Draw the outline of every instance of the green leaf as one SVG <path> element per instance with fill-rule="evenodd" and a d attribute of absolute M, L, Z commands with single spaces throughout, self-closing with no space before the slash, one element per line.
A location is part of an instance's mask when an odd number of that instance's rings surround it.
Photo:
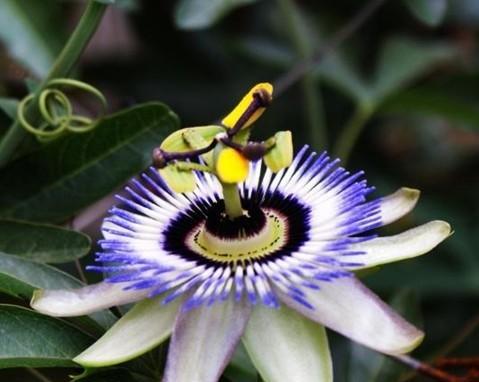
<path fill-rule="evenodd" d="M 257 378 L 257 372 L 245 349 L 243 344 L 239 343 L 227 368 L 225 369 L 224 374 L 231 382 L 246 382 L 255 381 Z"/>
<path fill-rule="evenodd" d="M 404 0 L 406 5 L 417 19 L 426 24 L 430 26 L 438 26 L 443 20 L 446 14 L 448 4 L 447 0 Z"/>
<path fill-rule="evenodd" d="M 39 2 L 36 0 L 2 0 L 0 3 L 0 39 L 6 46 L 10 53 L 38 77 L 43 77 L 48 73 L 56 55 L 59 51 L 64 39 L 64 35 L 61 28 L 63 21 L 59 16 L 59 3 L 53 0 L 47 0 Z"/>
<path fill-rule="evenodd" d="M 0 305 L 0 348 L 0 368 L 19 367 L 55 367 L 76 366 L 71 360 L 95 340 L 64 321 L 54 318 L 48 317 L 24 308 L 8 305 Z"/>
<path fill-rule="evenodd" d="M 90 241 L 89 237 L 79 232 L 74 231 L 54 226 L 48 225 L 6 220 L 0 220 L 0 251 L 8 254 L 20 256 L 37 262 L 50 263 L 59 263 L 72 261 L 86 255 L 90 249 Z"/>
<path fill-rule="evenodd" d="M 17 110 L 18 100 L 11 98 L 1 98 L 0 96 L 0 110 L 2 110 L 6 115 L 12 119 L 15 119 Z"/>
<path fill-rule="evenodd" d="M 19 298 L 30 299 L 34 290 L 39 288 L 46 289 L 51 289 L 76 288 L 82 286 L 81 282 L 68 274 L 61 271 L 49 265 L 41 264 L 25 259 L 0 252 L 0 291 Z"/>
<path fill-rule="evenodd" d="M 406 90 L 401 92 L 388 99 L 380 108 L 380 112 L 387 113 L 392 113 L 404 115 L 424 116 L 429 117 L 439 117 L 459 125 L 464 128 L 476 131 L 479 127 L 479 108 L 474 103 L 469 100 L 460 99 L 442 90 L 423 88 L 414 88 L 416 89 Z"/>
<path fill-rule="evenodd" d="M 180 0 L 176 6 L 175 15 L 175 21 L 177 26 L 182 29 L 199 29 L 206 28 L 211 26 L 224 16 L 236 8 L 244 5 L 253 3 L 258 0 Z"/>
<path fill-rule="evenodd" d="M 372 83 L 372 91 L 376 102 L 383 100 L 394 92 L 406 86 L 413 80 L 425 74 L 438 64 L 454 58 L 458 52 L 453 46 L 443 43 L 424 43 L 402 38 L 397 38 L 388 40 L 381 53 L 378 64 Z"/>
<path fill-rule="evenodd" d="M 35 289 L 68 289 L 80 287 L 84 285 L 81 281 L 65 273 L 54 267 L 47 265 L 38 263 L 15 256 L 11 256 L 0 252 L 0 291 L 9 295 L 26 300 L 30 300 Z M 115 320 L 113 314 L 108 311 L 102 311 L 91 315 L 91 318 L 99 325 L 104 328 L 108 328 Z"/>
<path fill-rule="evenodd" d="M 111 192 L 142 170 L 151 162 L 151 151 L 178 126 L 177 116 L 161 103 L 149 103 L 126 110 L 102 119 L 94 130 L 88 133 L 67 135 L 12 163 L 0 172 L 0 178 L 9 180 L 0 184 L 0 216 L 4 217 L 47 222 L 64 220 L 76 212 Z"/>

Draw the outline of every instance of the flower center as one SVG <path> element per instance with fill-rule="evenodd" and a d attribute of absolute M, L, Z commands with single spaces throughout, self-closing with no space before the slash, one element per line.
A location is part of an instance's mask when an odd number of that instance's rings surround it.
<path fill-rule="evenodd" d="M 189 209 L 179 212 L 162 233 L 162 249 L 185 260 L 209 266 L 225 265 L 235 269 L 237 265 L 247 265 L 258 262 L 276 260 L 290 255 L 307 241 L 310 229 L 310 209 L 292 196 L 285 196 L 279 192 L 263 195 L 254 191 L 249 198 L 242 198 L 243 215 L 231 220 L 225 213 L 224 201 L 220 199 L 215 200 L 197 199 Z"/>
<path fill-rule="evenodd" d="M 218 208 L 201 224 L 194 229 L 186 239 L 186 243 L 189 248 L 205 258 L 218 262 L 237 263 L 244 263 L 249 260 L 259 259 L 281 249 L 286 243 L 288 224 L 284 216 L 271 209 L 263 210 L 257 207 L 248 211 L 244 216 L 231 220 Z"/>

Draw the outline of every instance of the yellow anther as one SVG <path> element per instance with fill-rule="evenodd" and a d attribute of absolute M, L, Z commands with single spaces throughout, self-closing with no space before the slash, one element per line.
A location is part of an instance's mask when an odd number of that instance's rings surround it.
<path fill-rule="evenodd" d="M 228 128 L 232 128 L 248 110 L 253 103 L 256 102 L 254 95 L 255 93 L 259 94 L 263 97 L 267 97 L 270 102 L 272 97 L 273 91 L 273 86 L 269 83 L 261 83 L 256 85 L 249 91 L 232 111 L 222 120 L 222 124 Z M 252 114 L 244 123 L 242 127 L 248 127 L 253 123 L 261 116 L 265 109 L 265 106 L 258 105 Z"/>
<path fill-rule="evenodd" d="M 223 183 L 238 183 L 244 181 L 248 175 L 249 169 L 249 163 L 247 159 L 238 151 L 232 148 L 227 147 L 222 150 L 218 155 L 216 163 L 216 171 L 218 176 Z"/>

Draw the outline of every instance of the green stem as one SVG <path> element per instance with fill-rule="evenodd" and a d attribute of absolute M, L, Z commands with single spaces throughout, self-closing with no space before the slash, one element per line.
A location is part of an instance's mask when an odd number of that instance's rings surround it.
<path fill-rule="evenodd" d="M 301 81 L 301 87 L 305 104 L 305 109 L 309 130 L 309 140 L 314 148 L 321 151 L 327 147 L 327 135 L 324 117 L 324 110 L 321 95 L 318 88 L 317 79 L 313 76 L 311 72 L 305 73 Z M 305 32 L 299 11 L 293 1 L 289 0 L 277 0 L 284 19 L 287 30 L 292 43 L 298 55 L 301 60 L 309 60 L 313 54 L 313 47 L 309 44 L 308 37 Z"/>
<path fill-rule="evenodd" d="M 56 60 L 47 76 L 38 87 L 34 93 L 34 98 L 25 112 L 28 120 L 34 122 L 38 117 L 37 101 L 39 94 L 43 91 L 50 80 L 61 77 L 66 77 L 78 60 L 98 26 L 101 20 L 107 5 L 98 2 L 93 0 L 90 0 L 77 26 L 66 44 Z M 22 127 L 17 119 L 13 123 L 1 142 L 0 143 L 0 167 L 4 166 L 11 158 L 14 154 L 15 150 L 28 133 Z"/>
<path fill-rule="evenodd" d="M 374 106 L 364 104 L 357 107 L 354 113 L 344 128 L 337 141 L 333 151 L 336 157 L 340 157 L 343 162 L 343 166 L 345 166 L 351 154 L 352 150 L 366 123 L 372 115 L 374 111 Z"/>
<path fill-rule="evenodd" d="M 225 210 L 230 219 L 234 219 L 243 215 L 243 211 L 238 187 L 237 184 L 228 184 L 222 183 L 224 201 L 225 205 Z"/>

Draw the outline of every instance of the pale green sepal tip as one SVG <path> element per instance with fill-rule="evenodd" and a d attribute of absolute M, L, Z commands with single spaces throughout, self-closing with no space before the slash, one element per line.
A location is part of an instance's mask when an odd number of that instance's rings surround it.
<path fill-rule="evenodd" d="M 37 304 L 38 300 L 40 300 L 42 297 L 44 293 L 44 290 L 42 289 L 38 289 L 33 291 L 32 297 L 30 301 L 30 306 L 34 309 Z"/>
<path fill-rule="evenodd" d="M 381 220 L 384 225 L 389 224 L 401 218 L 410 212 L 415 206 L 420 196 L 420 191 L 416 189 L 405 187 L 403 187 L 395 192 L 381 199 Z"/>
<path fill-rule="evenodd" d="M 290 131 L 281 131 L 276 133 L 274 137 L 275 143 L 273 147 L 267 152 L 263 158 L 266 166 L 274 173 L 278 172 L 282 169 L 288 167 L 292 163 L 293 157 L 293 148 L 292 135 Z"/>
<path fill-rule="evenodd" d="M 400 355 L 401 354 L 405 354 L 409 353 L 415 349 L 419 346 L 420 346 L 423 341 L 425 337 L 425 335 L 422 331 L 418 331 L 417 335 L 415 339 L 411 341 L 410 345 L 403 348 L 399 349 L 395 352 L 391 352 L 388 354 L 396 354 Z"/>
<path fill-rule="evenodd" d="M 365 253 L 351 256 L 354 261 L 361 265 L 350 267 L 351 270 L 355 270 L 369 268 L 380 265 L 416 257 L 427 253 L 433 249 L 452 234 L 451 228 L 450 224 L 444 221 L 436 220 L 408 230 L 397 235 L 386 237 L 380 237 L 359 243 L 351 245 L 351 249 L 364 252 Z M 344 259 L 349 260 L 347 254 Z"/>
<path fill-rule="evenodd" d="M 326 332 L 324 327 L 310 320 L 284 305 L 278 310 L 260 306 L 254 308 L 242 340 L 253 363 L 265 382 L 299 381 L 304 382 L 333 382 L 332 364 Z"/>
<path fill-rule="evenodd" d="M 96 342 L 72 360 L 84 367 L 103 367 L 118 364 L 135 358 L 145 353 L 159 345 L 170 336 L 178 310 L 181 301 L 175 301 L 165 305 L 160 302 L 165 296 L 145 300 L 138 303 Z"/>

